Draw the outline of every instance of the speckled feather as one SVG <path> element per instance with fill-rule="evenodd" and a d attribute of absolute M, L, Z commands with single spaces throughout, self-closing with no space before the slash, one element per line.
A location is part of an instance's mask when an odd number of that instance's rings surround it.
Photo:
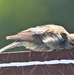
<path fill-rule="evenodd" d="M 19 42 L 14 46 L 12 47 L 23 46 L 30 49 L 30 50 L 37 51 L 49 51 L 58 50 L 65 49 L 69 49 L 74 47 L 74 41 L 73 43 L 74 38 L 73 37 L 74 35 L 70 35 L 64 28 L 64 27 L 57 25 L 50 24 L 48 25 L 43 25 L 31 28 L 28 29 L 20 32 L 18 34 L 9 36 L 6 37 L 7 40 L 17 40 L 14 42 Z M 5 51 L 5 50 L 6 49 L 2 50 Z"/>

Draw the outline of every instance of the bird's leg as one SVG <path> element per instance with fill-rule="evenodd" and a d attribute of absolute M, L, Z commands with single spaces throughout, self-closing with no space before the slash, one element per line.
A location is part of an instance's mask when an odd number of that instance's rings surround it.
<path fill-rule="evenodd" d="M 48 56 L 48 54 L 47 56 L 48 51 L 43 51 L 42 54 L 43 59 L 46 60 L 47 60 Z"/>
<path fill-rule="evenodd" d="M 32 58 L 31 60 L 32 57 L 32 55 L 33 51 L 31 50 L 30 50 L 29 55 L 29 59 L 31 62 Z"/>

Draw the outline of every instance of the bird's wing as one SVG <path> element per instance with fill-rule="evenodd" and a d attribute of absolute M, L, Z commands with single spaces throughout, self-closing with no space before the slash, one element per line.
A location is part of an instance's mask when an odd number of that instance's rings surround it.
<path fill-rule="evenodd" d="M 15 35 L 7 36 L 6 38 L 8 39 L 21 40 L 34 41 L 32 42 L 36 41 L 40 41 L 41 43 L 41 36 L 42 36 L 47 33 L 52 33 L 57 34 L 66 33 L 68 35 L 69 34 L 62 26 L 52 25 L 41 25 L 43 26 L 38 26 L 34 28 L 30 28 L 26 30 L 22 31 Z"/>
<path fill-rule="evenodd" d="M 23 40 L 33 40 L 34 35 L 39 34 L 37 35 L 41 34 L 46 32 L 45 31 L 48 29 L 44 29 L 40 27 L 35 27 L 37 28 L 30 28 L 26 30 L 24 30 L 15 35 L 8 36 L 6 37 L 7 41 L 9 39 L 18 40 L 16 39 Z"/>

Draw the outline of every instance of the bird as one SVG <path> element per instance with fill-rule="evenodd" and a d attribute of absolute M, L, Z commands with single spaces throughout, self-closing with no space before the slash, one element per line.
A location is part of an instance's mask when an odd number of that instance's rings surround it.
<path fill-rule="evenodd" d="M 1 53 L 7 50 L 12 48 L 17 47 L 23 46 L 32 51 L 34 51 L 45 52 L 46 50 L 46 52 L 50 51 L 48 52 L 56 50 L 57 51 L 65 49 L 69 49 L 74 48 L 74 34 L 71 34 L 68 32 L 67 31 L 63 26 L 52 24 L 48 24 L 46 25 L 42 25 L 34 27 L 29 28 L 18 33 L 14 35 L 6 36 L 6 39 L 9 40 L 14 40 L 14 42 L 0 49 L 0 53 Z"/>

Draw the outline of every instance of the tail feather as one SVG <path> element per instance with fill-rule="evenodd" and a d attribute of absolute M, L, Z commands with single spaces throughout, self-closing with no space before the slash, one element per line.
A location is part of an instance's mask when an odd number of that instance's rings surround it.
<path fill-rule="evenodd" d="M 7 40 L 12 39 L 16 39 L 14 40 L 18 39 L 19 36 L 17 35 L 10 35 L 12 36 L 7 36 L 6 38 Z"/>
<path fill-rule="evenodd" d="M 2 53 L 2 52 L 15 47 L 20 43 L 18 42 L 14 42 L 0 49 L 0 53 Z"/>

